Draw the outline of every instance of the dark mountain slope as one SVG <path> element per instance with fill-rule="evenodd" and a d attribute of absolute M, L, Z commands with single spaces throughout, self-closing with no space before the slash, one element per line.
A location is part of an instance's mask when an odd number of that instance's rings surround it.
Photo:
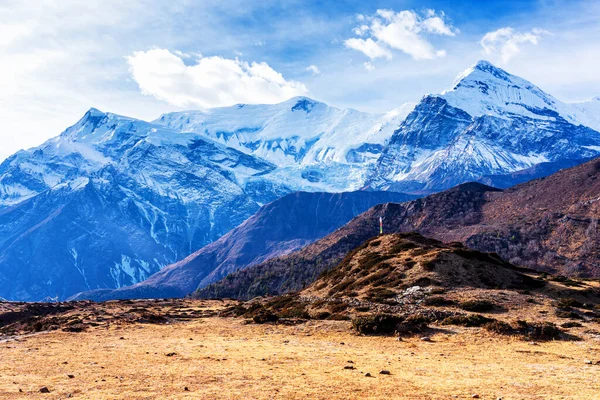
<path fill-rule="evenodd" d="M 201 287 L 218 280 L 232 272 L 299 249 L 330 233 L 373 205 L 392 201 L 397 202 L 411 200 L 414 196 L 388 192 L 354 192 L 334 194 L 328 193 L 311 193 L 299 192 L 285 196 L 263 207 L 253 216 L 218 240 L 204 247 L 182 260 L 166 267 L 146 280 L 135 285 L 114 290 L 97 290 L 78 294 L 72 299 L 88 299 L 99 300 L 141 298 L 182 297 Z"/>

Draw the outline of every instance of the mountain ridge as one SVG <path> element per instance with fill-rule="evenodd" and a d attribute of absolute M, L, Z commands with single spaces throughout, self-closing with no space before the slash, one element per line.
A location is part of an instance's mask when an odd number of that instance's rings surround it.
<path fill-rule="evenodd" d="M 203 298 L 224 297 L 246 299 L 267 294 L 279 294 L 302 289 L 306 283 L 312 282 L 323 272 L 340 262 L 347 253 L 378 234 L 379 218 L 384 219 L 384 233 L 408 232 L 414 231 L 444 242 L 463 242 L 469 247 L 477 250 L 496 253 L 512 263 L 538 270 L 570 276 L 600 277 L 600 232 L 598 228 L 598 217 L 600 210 L 600 158 L 581 165 L 560 171 L 552 175 L 521 184 L 503 191 L 477 183 L 464 184 L 443 192 L 400 204 L 387 203 L 373 207 L 333 233 L 298 251 L 231 274 L 227 278 L 199 290 L 195 295 Z"/>

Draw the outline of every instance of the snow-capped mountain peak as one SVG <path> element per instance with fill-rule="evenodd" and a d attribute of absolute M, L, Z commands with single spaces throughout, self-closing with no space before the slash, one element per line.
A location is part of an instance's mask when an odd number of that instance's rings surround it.
<path fill-rule="evenodd" d="M 473 117 L 487 115 L 505 119 L 520 116 L 541 121 L 551 121 L 557 118 L 562 118 L 575 125 L 582 125 L 600 131 L 600 104 L 593 99 L 589 101 L 580 103 L 565 103 L 555 98 L 527 80 L 511 74 L 487 61 L 481 60 L 457 76 L 450 89 L 443 92 L 438 96 L 443 98 L 452 106 L 463 110 Z"/>
<path fill-rule="evenodd" d="M 504 118 L 513 114 L 523 115 L 530 118 L 545 119 L 552 117 L 547 110 L 556 111 L 561 108 L 560 102 L 527 80 L 510 74 L 502 69 L 495 66 L 487 61 L 479 61 L 473 66 L 458 75 L 450 89 L 441 93 L 439 96 L 445 99 L 451 106 L 462 109 L 473 117 L 488 115 Z"/>

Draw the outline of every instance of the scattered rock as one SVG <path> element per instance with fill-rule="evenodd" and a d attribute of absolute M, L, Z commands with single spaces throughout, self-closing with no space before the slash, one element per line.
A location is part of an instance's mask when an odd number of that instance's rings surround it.
<path fill-rule="evenodd" d="M 186 387 L 184 387 L 184 391 L 189 391 L 189 389 L 186 385 Z"/>
<path fill-rule="evenodd" d="M 427 342 L 431 342 L 431 338 L 426 336 L 425 337 L 421 337 L 420 340 L 423 341 Z"/>
<path fill-rule="evenodd" d="M 389 370 L 382 370 L 381 369 L 380 374 L 385 375 L 391 375 L 391 374 Z"/>
<path fill-rule="evenodd" d="M 50 393 L 50 390 L 46 387 L 45 386 L 43 387 L 38 391 L 41 393 Z"/>
<path fill-rule="evenodd" d="M 125 338 L 124 337 L 120 337 L 119 340 L 125 340 Z"/>
<path fill-rule="evenodd" d="M 351 360 L 348 360 L 347 363 L 351 364 L 355 363 Z"/>
<path fill-rule="evenodd" d="M 66 376 L 70 379 L 76 378 L 75 377 L 75 376 L 71 374 L 69 374 Z"/>
<path fill-rule="evenodd" d="M 171 357 L 177 355 L 177 353 L 173 352 L 168 353 L 166 355 L 167 357 Z"/>
<path fill-rule="evenodd" d="M 365 375 L 365 377 L 372 377 L 372 375 L 371 374 L 367 372 Z"/>
<path fill-rule="evenodd" d="M 584 363 L 590 365 L 591 365 L 594 363 L 590 360 L 585 360 Z"/>
<path fill-rule="evenodd" d="M 356 368 L 353 366 L 345 366 L 344 369 L 347 370 L 353 370 Z"/>
<path fill-rule="evenodd" d="M 477 394 L 473 394 L 472 397 L 473 398 L 477 399 L 481 397 Z"/>

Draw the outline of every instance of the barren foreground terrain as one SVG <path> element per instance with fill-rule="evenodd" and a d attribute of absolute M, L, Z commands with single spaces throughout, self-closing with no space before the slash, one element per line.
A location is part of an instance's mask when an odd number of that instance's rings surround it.
<path fill-rule="evenodd" d="M 482 399 L 599 399 L 600 392 L 600 333 L 595 333 L 596 324 L 568 330 L 583 339 L 578 341 L 529 342 L 517 337 L 501 336 L 481 329 L 452 326 L 435 327 L 426 333 L 430 341 L 423 340 L 419 335 L 399 340 L 393 337 L 361 336 L 353 332 L 349 321 L 309 321 L 298 324 L 253 324 L 241 318 L 223 318 L 209 313 L 224 305 L 218 302 L 185 301 L 184 315 L 203 315 L 196 318 L 172 319 L 167 323 L 109 321 L 117 305 L 98 322 L 79 332 L 54 331 L 3 337 L 0 341 L 0 399 L 38 398 L 143 399 L 269 399 L 273 398 L 300 399 L 398 398 L 425 399 L 472 398 L 476 395 Z M 49 393 L 39 392 L 45 387 Z"/>

